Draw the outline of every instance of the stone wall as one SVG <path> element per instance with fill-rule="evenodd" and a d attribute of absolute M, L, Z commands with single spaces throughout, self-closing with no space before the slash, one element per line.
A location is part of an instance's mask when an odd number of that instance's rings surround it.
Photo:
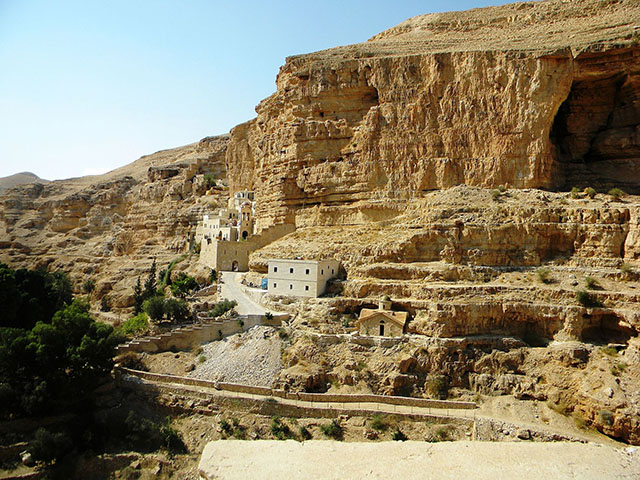
<path fill-rule="evenodd" d="M 184 350 L 247 330 L 257 325 L 280 326 L 283 320 L 288 318 L 288 314 L 276 314 L 270 320 L 261 315 L 245 315 L 219 320 L 204 319 L 201 323 L 177 328 L 169 332 L 160 335 L 140 338 L 118 346 L 116 350 L 118 354 L 129 352 L 148 352 L 152 353 L 166 351 L 172 349 Z"/>
<path fill-rule="evenodd" d="M 376 403 L 394 405 L 412 406 L 426 408 L 449 409 L 460 409 L 467 410 L 476 408 L 476 404 L 472 402 L 467 402 L 406 397 L 377 395 L 371 394 L 347 394 L 291 393 L 279 389 L 221 382 L 215 382 L 192 378 L 146 372 L 116 366 L 119 372 L 155 382 L 212 388 L 218 390 L 294 400 L 317 403 Z"/>

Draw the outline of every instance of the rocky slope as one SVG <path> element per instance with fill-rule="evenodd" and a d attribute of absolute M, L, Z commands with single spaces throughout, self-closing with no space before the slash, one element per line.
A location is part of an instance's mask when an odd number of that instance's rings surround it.
<path fill-rule="evenodd" d="M 67 271 L 78 288 L 84 279 L 93 278 L 97 285 L 93 296 L 96 300 L 106 296 L 111 307 L 119 308 L 131 305 L 131 290 L 137 277 L 149 268 L 153 258 L 158 258 L 159 270 L 177 256 L 188 251 L 195 226 L 202 213 L 212 206 L 226 204 L 226 188 L 222 182 L 225 176 L 224 161 L 227 136 L 205 138 L 197 143 L 145 156 L 131 164 L 103 175 L 15 187 L 0 197 L 0 260 L 16 266 L 40 266 Z M 204 177 L 208 173 L 220 181 L 211 189 Z"/>
<path fill-rule="evenodd" d="M 17 174 L 16 174 L 5 177 L 0 178 L 0 194 L 1 194 L 9 189 L 19 185 L 25 184 L 36 183 L 48 183 L 48 180 L 41 179 L 36 175 L 30 172 L 22 172 Z"/>
<path fill-rule="evenodd" d="M 257 192 L 259 224 L 266 226 L 275 221 L 293 223 L 301 211 L 313 206 L 383 198 L 409 198 L 422 192 L 462 184 L 490 187 L 506 184 L 520 188 L 556 188 L 589 182 L 594 186 L 623 186 L 635 190 L 638 186 L 637 160 L 638 92 L 640 65 L 640 5 L 634 1 L 567 1 L 553 0 L 415 17 L 362 43 L 288 58 L 277 78 L 277 92 L 257 105 L 258 118 L 231 131 L 227 160 L 231 190 L 254 188 Z"/>

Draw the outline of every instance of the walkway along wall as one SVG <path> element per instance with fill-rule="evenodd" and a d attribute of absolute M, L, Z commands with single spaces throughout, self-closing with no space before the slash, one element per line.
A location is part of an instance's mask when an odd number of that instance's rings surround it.
<path fill-rule="evenodd" d="M 376 403 L 392 405 L 411 406 L 425 408 L 471 410 L 476 408 L 476 404 L 472 402 L 441 400 L 408 397 L 367 394 L 347 394 L 293 393 L 271 388 L 221 382 L 216 382 L 193 378 L 147 372 L 116 366 L 116 370 L 120 373 L 133 376 L 154 382 L 203 387 L 224 391 L 241 393 L 309 402 L 320 403 Z"/>
<path fill-rule="evenodd" d="M 177 328 L 169 332 L 156 336 L 143 337 L 120 345 L 116 348 L 117 354 L 128 352 L 160 352 L 172 349 L 184 350 L 199 345 L 224 338 L 231 335 L 245 331 L 257 325 L 270 326 L 276 327 L 281 325 L 283 320 L 289 318 L 288 314 L 274 314 L 272 318 L 268 319 L 263 315 L 244 315 L 218 320 L 201 319 L 201 323 Z"/>

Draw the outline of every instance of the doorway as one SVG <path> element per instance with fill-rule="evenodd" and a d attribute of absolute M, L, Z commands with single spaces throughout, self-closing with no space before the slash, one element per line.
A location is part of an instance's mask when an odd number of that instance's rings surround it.
<path fill-rule="evenodd" d="M 380 336 L 384 336 L 385 334 L 385 325 L 384 321 L 381 321 L 380 323 L 379 330 L 379 334 Z"/>
<path fill-rule="evenodd" d="M 239 266 L 238 261 L 234 260 L 232 264 L 232 271 L 237 272 L 239 270 Z"/>

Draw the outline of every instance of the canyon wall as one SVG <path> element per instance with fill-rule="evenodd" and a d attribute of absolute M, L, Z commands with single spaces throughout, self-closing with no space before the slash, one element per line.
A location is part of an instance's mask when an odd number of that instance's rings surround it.
<path fill-rule="evenodd" d="M 428 191 L 463 184 L 476 186 L 557 189 L 585 183 L 595 186 L 637 188 L 637 129 L 640 122 L 640 41 L 640 6 L 635 2 L 567 2 L 550 1 L 415 17 L 361 44 L 288 58 L 277 78 L 277 92 L 257 105 L 257 118 L 232 130 L 226 161 L 231 191 L 252 188 L 257 192 L 257 214 L 259 228 L 276 223 L 294 223 L 301 210 L 316 205 L 348 204 L 362 199 L 411 198 Z"/>

